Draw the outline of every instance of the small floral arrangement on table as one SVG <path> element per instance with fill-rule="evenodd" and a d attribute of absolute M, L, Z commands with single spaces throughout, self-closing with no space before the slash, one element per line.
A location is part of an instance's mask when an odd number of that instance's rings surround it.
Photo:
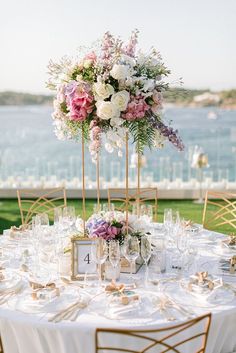
<path fill-rule="evenodd" d="M 101 139 L 102 133 L 106 135 L 105 148 L 110 152 L 117 148 L 118 156 L 122 155 L 126 132 L 130 135 L 134 142 L 138 153 L 143 153 L 144 147 L 162 147 L 165 140 L 169 140 L 178 150 L 183 150 L 184 146 L 181 140 L 178 136 L 178 132 L 163 122 L 162 114 L 163 100 L 163 92 L 168 90 L 169 86 L 164 79 L 171 73 L 164 64 L 159 53 L 154 48 L 147 54 L 137 50 L 138 36 L 138 31 L 134 31 L 131 35 L 130 40 L 126 43 L 106 32 L 100 44 L 89 50 L 80 48 L 79 56 L 75 58 L 63 57 L 59 63 L 50 62 L 48 66 L 50 76 L 46 86 L 57 92 L 54 102 L 54 111 L 52 115 L 54 120 L 55 132 L 59 139 L 67 139 L 78 140 L 82 130 L 84 136 L 89 143 L 89 149 L 94 162 L 102 144 Z"/>
<path fill-rule="evenodd" d="M 126 222 L 126 217 L 125 213 L 116 211 L 111 211 L 113 212 L 108 212 L 99 214 L 95 214 L 90 217 L 86 223 L 86 228 L 89 238 L 102 238 L 108 241 L 113 240 L 118 240 L 122 244 L 127 233 Z M 147 229 L 147 226 L 143 219 L 136 216 L 130 215 L 128 222 L 128 234 L 132 236 L 136 236 L 139 238 L 145 234 L 145 229 Z"/>

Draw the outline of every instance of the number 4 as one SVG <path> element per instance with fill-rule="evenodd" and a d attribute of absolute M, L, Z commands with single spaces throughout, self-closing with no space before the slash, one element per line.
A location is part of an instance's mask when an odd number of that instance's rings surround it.
<path fill-rule="evenodd" d="M 86 264 L 90 264 L 91 260 L 90 262 L 90 254 L 89 253 L 85 256 L 84 261 L 88 263 Z"/>

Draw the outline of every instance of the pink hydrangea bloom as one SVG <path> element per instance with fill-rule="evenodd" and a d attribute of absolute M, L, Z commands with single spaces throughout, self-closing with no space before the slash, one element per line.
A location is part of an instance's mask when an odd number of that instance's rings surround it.
<path fill-rule="evenodd" d="M 70 119 L 76 121 L 84 121 L 87 117 L 93 110 L 93 100 L 94 100 L 93 96 L 90 91 L 90 87 L 86 84 L 80 83 L 69 87 L 67 95 L 67 101 L 70 111 Z"/>
<path fill-rule="evenodd" d="M 145 115 L 146 111 L 150 109 L 150 106 L 146 103 L 144 97 L 141 95 L 137 95 L 139 96 L 131 96 L 131 98 L 130 102 L 129 102 L 126 110 L 122 115 L 123 118 L 130 121 L 143 118 Z"/>

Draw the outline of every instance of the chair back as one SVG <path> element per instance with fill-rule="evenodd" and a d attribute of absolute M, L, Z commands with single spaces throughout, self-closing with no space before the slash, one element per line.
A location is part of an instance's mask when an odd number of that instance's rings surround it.
<path fill-rule="evenodd" d="M 95 343 L 96 349 L 96 353 L 116 353 L 120 352 L 133 353 L 181 353 L 185 352 L 198 353 L 205 353 L 211 318 L 211 313 L 204 315 L 183 323 L 154 330 L 135 330 L 129 329 L 125 330 L 119 329 L 106 329 L 98 328 L 96 331 Z"/>
<path fill-rule="evenodd" d="M 219 227 L 227 225 L 231 231 L 236 230 L 236 194 L 227 192 L 223 192 L 207 191 L 206 195 L 205 200 L 203 215 L 203 224 L 204 228 L 209 229 L 217 230 Z"/>
<path fill-rule="evenodd" d="M 3 347 L 1 337 L 0 335 L 0 353 L 4 353 Z"/>
<path fill-rule="evenodd" d="M 154 213 L 154 218 L 155 222 L 157 219 L 158 197 L 158 192 L 157 188 L 153 188 L 149 187 L 151 188 L 140 188 L 139 190 L 136 188 L 129 188 L 128 191 L 128 209 L 132 211 L 132 206 L 138 201 L 142 204 L 146 203 L 146 202 L 150 201 L 154 202 L 153 207 Z M 108 204 L 110 207 L 110 204 L 114 202 L 115 204 L 115 208 L 120 211 L 125 211 L 126 209 L 126 189 L 124 188 L 109 188 L 108 191 Z"/>
<path fill-rule="evenodd" d="M 22 190 L 24 189 L 17 190 L 18 203 L 20 211 L 22 225 L 26 225 L 31 223 L 32 217 L 40 213 L 46 213 L 52 216 L 54 208 L 59 207 L 63 208 L 67 205 L 66 192 L 65 188 L 52 188 L 54 189 L 43 190 L 40 196 L 36 195 L 34 191 L 30 190 Z"/>

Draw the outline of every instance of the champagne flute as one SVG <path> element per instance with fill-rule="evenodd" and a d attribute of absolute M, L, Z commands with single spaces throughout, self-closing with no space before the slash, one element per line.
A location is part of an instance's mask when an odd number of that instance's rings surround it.
<path fill-rule="evenodd" d="M 168 233 L 169 232 L 172 222 L 172 209 L 165 209 L 164 212 L 164 219 L 163 221 L 165 229 L 167 229 Z"/>
<path fill-rule="evenodd" d="M 113 268 L 113 272 L 114 274 L 113 279 L 115 283 L 116 277 L 116 268 L 118 265 L 120 261 L 120 246 L 119 241 L 115 240 L 111 240 L 109 243 L 109 260 Z"/>
<path fill-rule="evenodd" d="M 180 269 L 182 270 L 184 266 L 184 257 L 188 249 L 188 237 L 186 233 L 184 232 L 183 232 L 177 236 L 177 248 L 180 254 L 181 264 Z"/>
<path fill-rule="evenodd" d="M 125 239 L 124 244 L 124 248 L 123 246 L 124 254 L 125 258 L 129 261 L 130 265 L 130 272 L 131 276 L 134 272 L 135 264 L 135 262 L 139 255 L 140 251 L 139 245 L 139 241 L 137 237 L 135 236 L 129 236 Z"/>
<path fill-rule="evenodd" d="M 107 258 L 108 254 L 108 248 L 106 240 L 102 238 L 96 238 L 92 244 L 91 247 L 91 255 L 93 260 L 98 266 L 99 284 L 101 288 L 102 286 L 102 264 L 104 264 Z"/>
<path fill-rule="evenodd" d="M 59 228 L 61 219 L 62 217 L 62 209 L 61 207 L 57 207 L 55 208 L 54 209 L 54 224 L 56 228 Z"/>
<path fill-rule="evenodd" d="M 141 239 L 141 255 L 144 261 L 145 265 L 145 287 L 147 287 L 148 279 L 148 261 L 150 260 L 151 254 L 151 244 L 149 238 L 146 236 L 142 236 Z"/>

